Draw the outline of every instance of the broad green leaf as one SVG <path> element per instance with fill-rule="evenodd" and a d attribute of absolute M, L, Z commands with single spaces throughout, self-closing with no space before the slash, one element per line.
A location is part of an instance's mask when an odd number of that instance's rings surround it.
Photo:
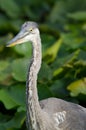
<path fill-rule="evenodd" d="M 17 108 L 17 112 L 26 111 L 26 104 L 25 106 L 21 106 Z"/>
<path fill-rule="evenodd" d="M 7 130 L 7 128 L 2 124 L 0 124 L 0 130 Z"/>
<path fill-rule="evenodd" d="M 70 69 L 68 68 L 73 68 L 73 61 L 74 63 L 77 58 L 80 52 L 80 50 L 78 50 L 74 52 L 75 53 L 69 54 L 70 55 L 64 57 L 64 55 L 62 58 L 58 58 L 58 62 L 57 60 L 58 65 L 56 69 L 55 70 L 54 72 L 53 70 L 53 76 L 57 76 L 66 70 L 66 68 Z"/>
<path fill-rule="evenodd" d="M 22 126 L 24 122 L 26 117 L 25 116 L 25 112 L 21 111 L 23 112 L 16 112 L 15 116 L 10 120 L 6 122 L 1 124 L 0 127 L 1 125 L 3 129 L 3 126 L 5 128 L 7 128 L 3 130 L 12 130 L 10 129 L 14 130 L 14 128 L 21 128 L 21 126 Z"/>
<path fill-rule="evenodd" d="M 32 47 L 31 48 L 31 43 L 28 42 L 20 45 L 15 46 L 14 49 L 17 53 L 25 56 L 31 57 Z"/>
<path fill-rule="evenodd" d="M 66 49 L 70 50 L 74 49 L 78 49 L 84 47 L 85 47 L 85 43 L 86 39 L 82 37 L 80 37 L 76 34 L 72 33 L 62 33 L 61 35 L 65 44 L 67 45 L 67 48 Z"/>
<path fill-rule="evenodd" d="M 2 60 L 1 62 L 0 60 L 0 81 L 3 82 L 4 82 L 4 79 L 6 83 L 6 79 L 10 76 L 11 72 L 11 69 L 9 69 L 10 67 L 10 65 L 8 61 L 6 61 Z"/>
<path fill-rule="evenodd" d="M 22 81 L 26 81 L 27 73 L 28 73 L 28 69 L 29 59 L 21 58 L 23 59 L 18 59 L 13 61 L 12 66 L 12 75 L 15 80 Z"/>
<path fill-rule="evenodd" d="M 25 96 L 26 87 L 26 83 L 25 85 L 19 84 L 11 86 L 8 90 L 7 88 L 7 92 L 13 101 L 15 101 L 16 105 L 17 103 L 19 107 L 22 106 L 20 107 L 25 107 L 25 102 L 26 94 Z"/>
<path fill-rule="evenodd" d="M 50 67 L 44 62 L 43 62 L 40 70 L 38 76 L 39 78 L 38 79 L 39 81 L 44 82 L 44 80 L 51 80 L 52 76 L 52 71 Z"/>
<path fill-rule="evenodd" d="M 3 103 L 7 109 L 10 109 L 16 107 L 14 106 L 22 107 L 22 110 L 25 110 L 25 96 L 26 98 L 25 93 L 26 86 L 24 85 L 20 85 L 22 84 L 19 85 L 11 86 L 7 89 L 1 89 L 0 92 L 0 101 L 3 102 Z"/>
<path fill-rule="evenodd" d="M 86 19 L 86 11 L 77 11 L 79 12 L 70 13 L 67 15 L 68 17 L 73 19 L 76 20 L 85 21 Z"/>
<path fill-rule="evenodd" d="M 86 78 L 84 78 L 73 82 L 67 86 L 67 88 L 70 92 L 71 96 L 78 96 L 81 92 L 81 94 L 85 94 L 86 96 Z"/>
<path fill-rule="evenodd" d="M 56 97 L 63 98 L 67 96 L 68 94 L 68 93 L 65 88 L 65 81 L 61 80 L 56 80 L 50 88 L 50 89 Z"/>
<path fill-rule="evenodd" d="M 14 0 L 10 0 L 6 1 L 4 0 L 0 0 L 0 8 L 5 11 L 6 14 L 12 18 L 18 18 L 18 17 L 20 14 L 20 9 Z"/>
<path fill-rule="evenodd" d="M 65 2 L 64 0 L 60 0 L 55 2 L 53 7 L 50 13 L 50 17 L 49 18 L 50 22 L 56 23 L 57 22 L 61 23 L 59 24 L 64 23 L 62 25 L 66 23 L 69 24 L 66 22 L 69 22 L 67 18 L 67 14 L 75 12 L 85 12 L 86 8 L 86 1 L 84 0 L 83 1 L 82 3 L 82 0 L 77 0 L 79 1 L 75 0 L 77 1 L 69 0 Z M 86 17 L 86 16 L 84 13 L 85 17 Z"/>
<path fill-rule="evenodd" d="M 38 90 L 39 100 L 40 100 L 54 96 L 53 95 L 53 94 L 49 87 L 48 86 L 43 84 L 44 85 L 41 84 L 39 85 L 38 86 Z"/>
<path fill-rule="evenodd" d="M 4 71 L 5 72 L 1 71 L 0 74 L 0 82 L 4 82 L 4 79 L 5 81 L 8 76 L 9 78 L 9 73 L 8 73 Z"/>
<path fill-rule="evenodd" d="M 52 45 L 52 43 L 54 43 L 56 39 L 55 38 L 54 36 L 48 34 L 44 34 L 44 33 L 41 35 L 41 39 L 42 39 L 42 50 L 43 50 L 43 56 L 45 54 L 46 49 L 48 49 Z M 43 26 L 43 29 L 44 29 L 44 26 Z M 45 27 L 46 29 L 47 27 Z M 47 26 L 47 25 L 46 25 Z M 49 29 L 48 30 L 49 30 Z"/>
<path fill-rule="evenodd" d="M 11 128 L 11 127 L 16 128 L 20 128 L 21 126 L 24 122 L 26 117 L 25 116 L 25 112 L 17 112 L 13 119 L 6 123 L 6 125 L 5 123 L 6 127 Z"/>
<path fill-rule="evenodd" d="M 4 106 L 5 104 L 6 109 L 10 109 L 16 107 L 18 105 L 11 97 L 7 92 L 5 89 L 1 89 L 0 92 L 0 101 L 3 102 Z"/>
<path fill-rule="evenodd" d="M 2 114 L 0 111 L 0 126 L 3 122 L 4 123 L 10 119 L 11 115 Z"/>
<path fill-rule="evenodd" d="M 50 14 L 49 19 L 52 23 L 54 23 L 58 21 L 59 21 L 63 22 L 65 16 L 64 14 L 62 18 L 62 16 L 63 12 L 65 14 L 66 11 L 65 6 L 65 2 L 63 1 L 56 1 L 52 9 Z"/>
<path fill-rule="evenodd" d="M 47 61 L 45 62 L 50 63 L 54 61 L 56 57 L 60 47 L 61 47 L 62 41 L 61 37 L 59 40 L 55 42 L 52 46 L 47 49 L 44 54 L 43 57 L 45 60 L 47 57 Z"/>
<path fill-rule="evenodd" d="M 84 63 L 86 62 L 86 51 L 83 50 L 80 50 L 80 52 L 77 58 L 79 61 L 82 61 Z M 86 45 L 84 47 L 85 48 Z M 85 43 L 86 44 L 86 43 Z"/>
<path fill-rule="evenodd" d="M 2 71 L 6 69 L 9 65 L 9 62 L 3 60 L 1 61 L 0 62 L 0 71 Z"/>

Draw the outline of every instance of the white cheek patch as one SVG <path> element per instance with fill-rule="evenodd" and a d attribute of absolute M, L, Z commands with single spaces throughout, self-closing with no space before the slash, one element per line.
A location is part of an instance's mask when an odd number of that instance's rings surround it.
<path fill-rule="evenodd" d="M 33 40 L 33 36 L 30 34 L 28 35 L 23 38 L 23 42 L 33 41 L 31 40 Z"/>
<path fill-rule="evenodd" d="M 56 127 L 58 127 L 58 125 L 65 121 L 66 115 L 66 111 L 62 111 L 62 112 L 53 113 L 55 114 L 53 116 L 56 123 Z"/>

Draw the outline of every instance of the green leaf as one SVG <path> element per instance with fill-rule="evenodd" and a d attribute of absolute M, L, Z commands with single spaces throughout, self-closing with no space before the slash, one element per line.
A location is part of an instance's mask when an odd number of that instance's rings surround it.
<path fill-rule="evenodd" d="M 18 84 L 14 86 L 11 86 L 8 90 L 7 88 L 7 92 L 13 101 L 20 107 L 20 106 L 25 107 L 25 98 L 26 96 L 25 95 L 26 85 Z"/>
<path fill-rule="evenodd" d="M 25 56 L 31 57 L 32 47 L 30 43 L 28 41 L 27 43 L 15 46 L 14 49 L 17 53 Z"/>
<path fill-rule="evenodd" d="M 84 47 L 85 47 L 84 41 L 85 42 L 86 41 L 85 38 L 81 37 L 80 37 L 77 35 L 73 33 L 62 33 L 61 35 L 65 44 L 66 44 L 68 50 L 70 50 L 75 49 L 73 50 L 78 49 Z"/>
<path fill-rule="evenodd" d="M 13 61 L 12 66 L 12 75 L 15 80 L 22 81 L 26 81 L 27 74 L 28 70 L 28 66 L 29 62 L 28 59 L 22 58 L 23 59 L 18 59 Z"/>
<path fill-rule="evenodd" d="M 73 68 L 73 63 L 77 58 L 80 52 L 80 50 L 78 50 L 66 56 L 61 57 L 63 58 L 58 58 L 58 59 L 57 63 L 58 65 L 55 70 L 54 72 L 53 70 L 53 76 L 57 76 L 63 72 L 65 72 L 63 71 L 67 72 L 65 71 L 67 67 L 68 69 Z"/>
<path fill-rule="evenodd" d="M 1 83 L 2 82 L 8 77 L 9 77 L 9 73 L 5 72 L 2 72 L 1 70 L 0 75 L 1 75 L 0 78 Z"/>
<path fill-rule="evenodd" d="M 38 90 L 39 100 L 41 100 L 47 98 L 54 96 L 53 95 L 52 91 L 50 90 L 48 86 L 43 84 L 44 85 L 41 84 L 39 85 L 38 86 Z"/>
<path fill-rule="evenodd" d="M 55 41 L 56 40 L 54 36 L 48 34 L 44 34 L 44 32 L 41 36 L 42 41 L 42 45 L 43 55 L 45 54 L 46 49 L 48 49 Z M 48 29 L 49 30 L 49 26 L 48 28 L 46 24 L 45 30 L 47 27 Z M 43 28 L 44 30 L 44 26 L 42 24 Z M 50 32 L 51 31 L 49 31 L 49 32 Z"/>
<path fill-rule="evenodd" d="M 71 18 L 75 20 L 85 21 L 86 19 L 86 11 L 79 11 L 74 13 L 70 13 L 67 15 L 70 19 Z"/>
<path fill-rule="evenodd" d="M 9 62 L 3 60 L 1 61 L 0 62 L 0 71 L 2 71 L 6 69 L 9 65 Z"/>
<path fill-rule="evenodd" d="M 86 62 L 86 51 L 80 50 L 80 52 L 77 58 L 79 61 L 83 61 L 83 63 Z M 85 44 L 85 46 L 86 46 L 86 45 Z M 85 48 L 85 47 L 84 46 L 84 48 Z"/>
<path fill-rule="evenodd" d="M 1 82 L 5 80 L 5 79 L 9 77 L 10 73 L 9 66 L 9 62 L 7 61 L 2 60 L 1 62 L 0 60 L 0 80 Z"/>
<path fill-rule="evenodd" d="M 60 67 L 61 68 L 56 69 L 53 74 L 53 76 L 56 76 L 60 74 L 64 71 L 64 68 Z"/>
<path fill-rule="evenodd" d="M 10 0 L 6 1 L 4 0 L 0 0 L 0 8 L 6 12 L 6 14 L 12 18 L 18 18 L 18 17 L 20 14 L 20 9 L 14 0 Z"/>
<path fill-rule="evenodd" d="M 6 90 L 2 89 L 0 91 L 0 101 L 3 102 L 4 106 L 5 104 L 6 109 L 10 109 L 16 107 L 18 105 L 11 97 L 7 92 Z"/>
<path fill-rule="evenodd" d="M 25 93 L 26 86 L 24 85 L 14 85 L 16 86 L 11 86 L 7 89 L 1 89 L 0 92 L 0 101 L 3 102 L 3 103 L 7 109 L 9 109 L 13 108 L 17 106 L 19 107 L 18 110 L 21 106 L 22 110 L 25 110 L 25 96 L 26 98 Z"/>
<path fill-rule="evenodd" d="M 10 129 L 15 130 L 12 128 L 21 128 L 21 127 L 25 120 L 25 112 L 21 111 L 23 112 L 16 112 L 15 116 L 10 120 L 6 122 L 2 123 L 0 123 L 0 128 L 3 128 L 0 130 L 12 130 Z"/>
<path fill-rule="evenodd" d="M 49 18 L 50 22 L 54 23 L 58 21 L 59 21 L 63 22 L 65 15 L 62 15 L 66 13 L 66 9 L 68 8 L 65 8 L 65 2 L 63 1 L 56 1 L 51 11 Z"/>
<path fill-rule="evenodd" d="M 25 112 L 17 112 L 12 120 L 9 121 L 4 125 L 8 128 L 20 128 L 23 123 L 24 123 L 25 119 Z"/>
<path fill-rule="evenodd" d="M 78 96 L 81 92 L 81 94 L 85 94 L 86 96 L 86 78 L 84 78 L 73 82 L 67 86 L 67 88 L 70 92 L 71 96 Z"/>
<path fill-rule="evenodd" d="M 55 96 L 60 98 L 67 97 L 68 93 L 65 88 L 65 86 L 64 88 L 65 82 L 62 80 L 56 80 L 50 88 L 50 89 L 53 93 L 54 95 L 55 93 Z"/>
<path fill-rule="evenodd" d="M 45 61 L 48 63 L 50 63 L 54 61 L 56 57 L 60 47 L 61 47 L 62 41 L 61 37 L 59 40 L 54 43 L 54 45 L 53 45 L 45 51 L 44 55 L 43 56 L 44 59 L 48 59 Z"/>
<path fill-rule="evenodd" d="M 9 115 L 4 114 L 0 113 L 0 126 L 3 122 L 4 123 L 9 120 L 11 116 Z"/>
<path fill-rule="evenodd" d="M 44 62 L 43 61 L 42 66 L 39 72 L 38 76 L 38 80 L 43 82 L 45 80 L 51 80 L 52 76 L 52 72 L 50 67 Z"/>
<path fill-rule="evenodd" d="M 4 125 L 0 124 L 0 129 L 3 130 L 7 130 L 7 129 Z"/>

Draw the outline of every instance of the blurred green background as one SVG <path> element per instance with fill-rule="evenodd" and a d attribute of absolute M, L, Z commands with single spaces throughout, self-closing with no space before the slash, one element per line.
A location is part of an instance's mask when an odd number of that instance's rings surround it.
<path fill-rule="evenodd" d="M 20 29 L 21 25 L 26 21 L 34 21 L 38 23 L 41 34 L 42 41 L 42 45 L 43 61 L 41 69 L 38 76 L 38 92 L 40 100 L 50 97 L 54 97 L 61 98 L 68 101 L 74 102 L 86 107 L 86 0 L 42 0 L 44 1 L 38 0 L 0 0 L 0 130 L 26 130 L 26 125 L 25 121 L 26 117 L 25 92 L 25 85 L 28 66 L 31 57 L 32 47 L 29 43 L 18 45 L 14 47 L 10 48 L 6 48 L 6 43 L 16 35 Z"/>

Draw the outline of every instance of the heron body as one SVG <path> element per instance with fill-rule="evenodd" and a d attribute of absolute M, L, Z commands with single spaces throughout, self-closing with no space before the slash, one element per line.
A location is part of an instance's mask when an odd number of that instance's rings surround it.
<path fill-rule="evenodd" d="M 82 107 L 79 105 L 65 101 L 60 99 L 54 98 L 50 98 L 43 100 L 39 102 L 38 98 L 37 89 L 37 75 L 40 69 L 41 65 L 42 54 L 41 47 L 41 42 L 40 35 L 37 24 L 34 22 L 27 22 L 23 24 L 23 25 L 20 32 L 18 33 L 16 37 L 11 40 L 7 45 L 9 47 L 14 45 L 24 43 L 22 42 L 30 41 L 32 42 L 33 50 L 33 54 L 29 68 L 28 73 L 26 85 L 26 96 L 27 114 L 27 126 L 29 130 L 86 130 L 86 108 Z"/>

